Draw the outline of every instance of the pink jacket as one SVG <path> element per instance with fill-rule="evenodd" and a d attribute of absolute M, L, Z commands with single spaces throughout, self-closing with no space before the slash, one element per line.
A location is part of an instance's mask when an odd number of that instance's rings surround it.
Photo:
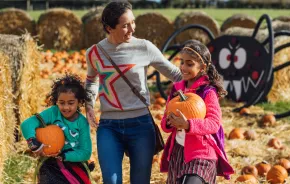
<path fill-rule="evenodd" d="M 229 165 L 225 155 L 219 148 L 211 134 L 217 133 L 221 125 L 222 115 L 221 110 L 216 92 L 214 90 L 210 90 L 206 95 L 204 99 L 206 106 L 207 111 L 205 119 L 192 119 L 188 120 L 190 127 L 188 131 L 186 132 L 184 148 L 184 154 L 185 162 L 187 163 L 196 158 L 210 159 L 217 160 L 218 158 L 222 158 L 230 169 L 229 170 L 228 175 L 234 172 L 232 168 Z M 166 126 L 166 115 L 164 115 L 161 124 L 162 129 L 166 132 L 171 134 L 166 143 L 164 151 L 162 156 L 160 168 L 162 172 L 168 172 L 168 164 L 172 151 L 175 141 L 176 134 L 177 132 L 176 128 Z M 190 92 L 196 92 L 200 86 L 209 84 L 208 77 L 206 76 L 201 76 L 190 88 Z M 175 89 L 185 91 L 185 81 L 181 81 L 173 84 Z M 171 100 L 169 96 L 167 103 Z"/>

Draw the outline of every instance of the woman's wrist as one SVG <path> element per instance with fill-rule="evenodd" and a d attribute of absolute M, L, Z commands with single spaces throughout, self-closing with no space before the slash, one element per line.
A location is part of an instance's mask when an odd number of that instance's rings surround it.
<path fill-rule="evenodd" d="M 89 109 L 94 109 L 93 105 L 91 104 L 85 104 L 85 108 L 86 110 Z"/>

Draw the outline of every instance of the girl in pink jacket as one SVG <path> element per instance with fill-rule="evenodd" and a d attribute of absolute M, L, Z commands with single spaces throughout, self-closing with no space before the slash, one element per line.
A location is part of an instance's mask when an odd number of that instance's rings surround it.
<path fill-rule="evenodd" d="M 185 93 L 191 92 L 197 94 L 202 97 L 206 105 L 206 117 L 203 119 L 186 119 L 180 110 L 178 117 L 172 113 L 163 117 L 161 124 L 162 129 L 166 132 L 171 134 L 167 141 L 161 160 L 161 172 L 168 172 L 167 184 L 202 184 L 206 183 L 211 184 L 216 184 L 216 176 L 223 176 L 228 180 L 230 174 L 234 173 L 233 169 L 229 164 L 224 149 L 224 135 L 221 123 L 222 119 L 221 109 L 219 103 L 219 97 L 224 97 L 227 93 L 222 86 L 222 79 L 215 68 L 211 61 L 211 56 L 207 47 L 198 41 L 194 40 L 189 40 L 180 52 L 181 62 L 180 69 L 182 73 L 183 80 L 179 82 L 175 82 L 168 100 L 169 101 L 176 95 L 176 91 L 181 90 Z"/>

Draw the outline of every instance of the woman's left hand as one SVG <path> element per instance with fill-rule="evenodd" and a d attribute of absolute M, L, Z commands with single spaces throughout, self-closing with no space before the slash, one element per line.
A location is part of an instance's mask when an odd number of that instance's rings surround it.
<path fill-rule="evenodd" d="M 173 113 L 171 112 L 167 117 L 167 124 L 174 127 L 178 129 L 185 129 L 185 130 L 189 129 L 189 124 L 186 118 L 183 113 L 179 110 L 177 108 L 177 113 L 178 111 L 179 116 L 177 116 Z"/>

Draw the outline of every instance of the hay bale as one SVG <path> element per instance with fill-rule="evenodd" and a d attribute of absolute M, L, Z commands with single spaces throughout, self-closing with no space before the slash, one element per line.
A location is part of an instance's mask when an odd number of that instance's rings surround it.
<path fill-rule="evenodd" d="M 226 30 L 223 34 L 224 35 L 231 35 L 242 36 L 246 36 L 251 37 L 253 33 L 254 29 L 246 28 L 236 27 L 232 27 L 227 29 Z M 268 36 L 268 31 L 263 29 L 260 29 L 257 33 L 256 37 L 255 38 L 260 42 L 264 41 Z"/>
<path fill-rule="evenodd" d="M 13 136 L 16 123 L 16 119 L 14 111 L 13 98 L 12 88 L 11 69 L 9 65 L 9 59 L 4 53 L 0 52 L 0 107 L 0 181 L 3 181 L 3 176 L 2 176 L 4 165 L 4 163 L 8 156 L 14 149 L 13 145 L 14 141 L 14 136 Z"/>
<path fill-rule="evenodd" d="M 149 40 L 154 44 L 160 49 L 161 49 L 163 45 L 168 38 L 174 31 L 174 26 L 167 18 L 162 15 L 158 13 L 144 13 L 146 14 L 139 15 L 136 19 L 136 26 L 135 35 L 136 37 L 145 39 Z"/>
<path fill-rule="evenodd" d="M 280 21 L 285 22 L 290 22 L 290 16 L 279 16 L 275 18 L 274 17 L 273 21 L 278 21 L 276 20 Z"/>
<path fill-rule="evenodd" d="M 272 87 L 267 97 L 270 102 L 285 101 L 290 101 L 290 77 L 289 75 L 290 71 L 290 67 L 288 66 L 274 73 L 274 79 Z M 290 61 L 290 48 L 288 47 L 287 47 L 275 54 L 274 57 L 273 63 L 274 67 L 282 64 L 288 61 Z M 283 44 L 289 43 L 290 39 L 289 38 L 285 38 L 274 45 L 277 47 Z"/>
<path fill-rule="evenodd" d="M 51 9 L 40 15 L 36 28 L 40 43 L 43 44 L 45 48 L 52 49 L 66 50 L 75 49 L 81 49 L 83 46 L 83 36 L 82 23 L 79 17 L 76 16 L 72 11 L 60 8 Z"/>
<path fill-rule="evenodd" d="M 21 36 L 7 35 L 0 35 L 0 43 L 1 41 L 0 49 L 4 54 L 8 56 L 8 63 L 11 69 L 12 92 L 14 96 L 13 102 L 15 106 L 16 120 L 18 125 L 25 119 L 29 117 L 33 114 L 37 112 L 40 96 L 42 94 L 42 90 L 39 86 L 40 74 L 39 67 L 41 56 L 36 44 L 32 38 L 29 34 L 25 34 Z"/>
<path fill-rule="evenodd" d="M 227 29 L 231 27 L 237 27 L 250 28 L 254 28 L 257 22 L 256 18 L 245 14 L 234 14 L 234 15 L 226 19 L 223 23 L 221 27 L 221 31 L 223 32 Z"/>
<path fill-rule="evenodd" d="M 273 29 L 275 32 L 284 31 L 290 31 L 290 22 L 284 22 L 277 20 L 275 21 L 273 21 L 272 24 Z"/>
<path fill-rule="evenodd" d="M 89 47 L 97 43 L 106 37 L 106 33 L 103 29 L 103 26 L 101 22 L 101 14 L 96 14 L 86 19 L 86 20 L 83 25 L 84 27 L 84 41 L 85 47 Z"/>
<path fill-rule="evenodd" d="M 83 16 L 81 19 L 84 24 L 87 20 L 89 18 L 92 16 L 99 14 L 103 14 L 102 13 L 104 9 L 104 7 L 102 6 L 98 6 L 96 7 L 91 9 L 84 15 Z"/>
<path fill-rule="evenodd" d="M 182 13 L 176 17 L 175 21 L 174 22 L 176 29 L 178 29 L 186 25 L 193 24 L 199 24 L 204 26 L 208 28 L 213 34 L 216 38 L 220 33 L 220 29 L 219 25 L 216 20 L 215 20 L 206 14 L 205 12 L 200 11 L 198 12 L 190 12 Z M 181 33 L 178 37 L 177 35 L 176 42 L 178 43 L 182 43 L 190 39 L 195 39 L 200 41 L 205 44 L 206 44 L 210 41 L 208 37 L 202 30 L 196 29 L 191 29 Z"/>
<path fill-rule="evenodd" d="M 33 35 L 35 35 L 36 31 L 35 25 L 35 21 L 30 17 L 28 13 L 22 10 L 13 8 L 8 8 L 10 9 L 7 9 L 0 11 L 0 23 L 1 21 L 0 28 L 0 34 L 8 34 L 21 35 L 25 33 L 26 31 L 32 34 Z"/>

